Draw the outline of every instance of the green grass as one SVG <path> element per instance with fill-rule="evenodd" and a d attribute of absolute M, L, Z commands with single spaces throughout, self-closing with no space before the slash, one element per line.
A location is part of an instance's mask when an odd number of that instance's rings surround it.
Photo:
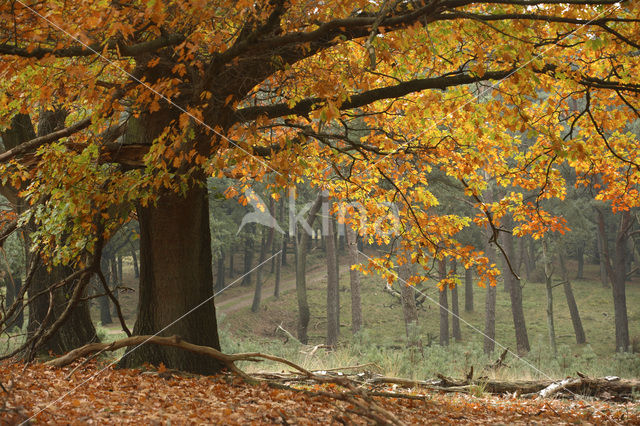
<path fill-rule="evenodd" d="M 261 311 L 255 314 L 244 308 L 225 317 L 221 322 L 223 349 L 231 352 L 259 350 L 289 357 L 308 367 L 321 369 L 374 362 L 383 373 L 416 378 L 431 378 L 437 373 L 464 376 L 472 364 L 477 372 L 492 377 L 512 378 L 563 377 L 579 371 L 593 376 L 612 375 L 635 377 L 640 376 L 640 356 L 636 354 L 615 354 L 615 333 L 611 291 L 592 279 L 571 281 L 587 338 L 587 344 L 577 346 L 562 286 L 554 288 L 554 312 L 558 350 L 557 358 L 552 356 L 548 340 L 545 291 L 543 283 L 525 282 L 523 290 L 523 302 L 531 349 L 525 360 L 507 356 L 508 367 L 497 371 L 482 371 L 483 367 L 493 362 L 502 350 L 498 345 L 495 353 L 487 358 L 482 351 L 483 336 L 469 326 L 461 323 L 463 341 L 445 348 L 438 346 L 439 324 L 438 293 L 432 289 L 426 292 L 435 300 L 427 300 L 419 311 L 420 333 L 424 346 L 424 356 L 410 354 L 406 347 L 405 329 L 401 306 L 393 297 L 383 291 L 383 284 L 378 277 L 364 276 L 362 284 L 362 298 L 365 329 L 356 337 L 350 331 L 350 294 L 348 274 L 343 273 L 340 280 L 341 314 L 341 336 L 339 349 L 330 353 L 320 350 L 311 357 L 300 352 L 306 348 L 290 340 L 283 345 L 284 335 L 274 332 L 279 324 L 295 335 L 296 301 L 294 292 L 284 294 L 279 301 L 271 297 L 265 299 Z M 325 336 L 326 281 L 321 281 L 309 286 L 308 293 L 311 316 L 309 328 L 310 345 L 323 344 Z M 509 297 L 500 284 L 497 290 L 496 323 L 496 340 L 503 346 L 515 349 L 515 342 Z M 640 283 L 637 278 L 627 284 L 627 304 L 629 319 L 630 336 L 637 341 L 640 337 L 640 308 L 637 303 L 640 299 Z M 464 287 L 459 288 L 461 318 L 480 331 L 484 330 L 484 302 L 486 289 L 475 286 L 474 290 L 475 312 L 464 312 Z M 586 277 L 597 277 L 597 265 L 588 265 L 585 271 Z"/>

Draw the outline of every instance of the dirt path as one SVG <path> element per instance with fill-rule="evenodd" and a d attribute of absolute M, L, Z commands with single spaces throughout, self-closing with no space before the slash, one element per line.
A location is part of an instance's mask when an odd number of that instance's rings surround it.
<path fill-rule="evenodd" d="M 243 308 L 251 306 L 254 294 L 254 287 L 248 287 L 246 293 L 226 299 L 216 301 L 216 310 L 222 313 L 227 314 L 231 313 Z M 321 266 L 311 270 L 307 274 L 307 287 L 327 279 L 327 274 L 326 269 Z M 282 280 L 280 284 L 280 293 L 283 294 L 290 291 L 295 290 L 295 277 L 286 280 Z M 275 279 L 270 279 L 268 282 L 264 283 L 262 288 L 263 292 L 263 300 L 272 296 L 275 283 Z M 340 267 L 340 275 L 347 272 L 347 267 Z"/>

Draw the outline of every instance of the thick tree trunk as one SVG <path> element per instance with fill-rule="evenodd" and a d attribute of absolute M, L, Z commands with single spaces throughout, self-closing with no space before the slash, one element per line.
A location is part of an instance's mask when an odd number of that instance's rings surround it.
<path fill-rule="evenodd" d="M 208 197 L 206 187 L 196 186 L 187 190 L 186 197 L 171 193 L 161 195 L 153 207 L 138 206 L 138 216 L 140 224 L 140 244 L 141 272 L 137 322 L 134 328 L 135 335 L 154 334 L 165 336 L 177 335 L 192 343 L 220 349 L 213 295 L 212 261 L 208 215 Z M 173 348 L 145 345 L 127 353 L 120 362 L 120 366 L 131 367 L 147 362 L 156 365 L 162 363 L 167 367 L 200 374 L 212 374 L 221 370 L 222 364 L 208 357 Z"/>
<path fill-rule="evenodd" d="M 359 263 L 358 256 L 358 252 L 356 240 L 356 233 L 350 224 L 345 224 L 346 241 L 348 253 L 348 262 L 350 277 L 351 301 L 352 323 L 352 330 L 353 334 L 358 333 L 362 327 L 362 311 L 360 291 L 360 272 L 352 268 Z"/>
<path fill-rule="evenodd" d="M 516 341 L 517 352 L 521 355 L 523 355 L 530 351 L 530 347 L 524 314 L 522 299 L 522 288 L 520 283 L 516 278 L 510 268 L 506 258 L 502 255 L 502 274 L 509 292 L 511 305 L 511 309 L 514 326 Z M 512 233 L 503 233 L 502 238 L 504 248 L 512 267 L 519 263 L 516 257 Z M 511 229 L 513 225 L 510 217 L 505 220 L 504 225 Z"/>
<path fill-rule="evenodd" d="M 43 353 L 52 352 L 58 354 L 67 352 L 75 348 L 98 340 L 89 312 L 88 302 L 80 302 L 71 312 L 70 316 L 57 332 L 38 349 Z M 69 267 L 55 266 L 49 272 L 46 266 L 40 265 L 34 274 L 29 289 L 30 294 L 35 294 L 64 279 L 73 272 Z M 28 337 L 35 334 L 45 319 L 49 308 L 49 297 L 47 293 L 36 298 L 28 304 L 29 312 L 29 320 L 27 328 Z M 73 282 L 68 285 L 53 291 L 53 310 L 44 327 L 50 326 L 62 313 L 66 308 L 77 282 Z"/>
<path fill-rule="evenodd" d="M 297 329 L 298 339 L 304 344 L 308 343 L 308 338 L 307 331 L 310 318 L 310 313 L 307 296 L 306 281 L 306 260 L 307 250 L 306 252 L 307 240 L 311 237 L 304 229 L 299 240 L 297 235 L 292 236 L 294 243 L 296 267 L 296 291 L 298 306 L 298 320 Z M 323 201 L 323 195 L 319 194 L 309 212 L 306 219 L 307 223 L 311 228 Z M 297 226 L 294 226 L 294 231 L 297 232 Z M 283 253 L 283 261 L 284 259 L 284 251 Z"/>
<path fill-rule="evenodd" d="M 422 347 L 419 330 L 418 317 L 414 288 L 408 284 L 409 280 L 413 274 L 412 265 L 405 263 L 398 268 L 399 277 L 398 284 L 400 288 L 402 308 L 405 325 L 405 330 L 407 338 L 407 347 Z"/>
<path fill-rule="evenodd" d="M 460 323 L 459 308 L 458 285 L 451 289 L 452 307 L 452 335 L 456 342 L 460 342 L 462 340 Z M 451 270 L 453 275 L 457 277 L 457 263 L 455 258 L 451 260 Z"/>
<path fill-rule="evenodd" d="M 553 356 L 555 357 L 557 353 L 555 329 L 554 323 L 553 302 L 552 263 L 546 238 L 543 238 L 542 244 L 546 294 L 547 305 L 546 309 L 549 340 L 550 346 Z"/>
<path fill-rule="evenodd" d="M 57 332 L 38 349 L 43 352 L 63 353 L 88 343 L 98 340 L 90 315 L 88 302 L 80 302 L 71 312 L 65 323 L 59 328 Z M 46 266 L 40 264 L 34 274 L 28 290 L 30 296 L 37 294 L 74 272 L 69 268 L 64 266 L 55 266 L 49 271 Z M 4 145 L 8 149 L 35 136 L 30 117 L 24 114 L 18 114 L 12 121 L 12 127 L 2 134 Z M 29 314 L 29 319 L 27 327 L 27 337 L 33 336 L 46 319 L 49 306 L 49 297 L 46 291 L 42 296 L 37 297 L 28 304 Z M 44 327 L 50 326 L 65 310 L 77 281 L 53 291 L 53 309 Z M 43 110 L 40 115 L 37 136 L 43 136 L 63 125 L 67 114 L 65 110 Z M 26 246 L 30 246 L 30 233 L 36 230 L 29 226 L 25 236 Z M 35 254 L 27 252 L 26 257 L 28 265 Z"/>
<path fill-rule="evenodd" d="M 465 270 L 465 312 L 473 312 L 474 310 L 473 285 L 474 287 L 473 280 L 473 272 L 470 268 Z"/>
<path fill-rule="evenodd" d="M 449 324 L 448 320 L 449 314 L 447 294 L 448 292 L 448 288 L 445 284 L 439 291 L 439 324 L 440 328 L 439 337 L 440 346 L 449 346 Z M 446 266 L 446 259 L 438 260 L 439 268 L 439 279 L 445 279 L 447 275 Z"/>
<path fill-rule="evenodd" d="M 576 338 L 577 344 L 581 344 L 586 343 L 586 338 L 579 312 L 570 283 L 565 261 L 564 254 L 560 252 L 559 259 L 563 282 L 563 287 L 567 302 Z"/>
<path fill-rule="evenodd" d="M 326 345 L 333 348 L 337 345 L 340 332 L 339 314 L 340 312 L 339 287 L 339 282 L 337 260 L 337 252 L 336 243 L 334 235 L 334 227 L 333 220 L 329 218 L 326 237 L 327 280 L 327 334 Z M 331 210 L 330 207 L 327 212 Z"/>

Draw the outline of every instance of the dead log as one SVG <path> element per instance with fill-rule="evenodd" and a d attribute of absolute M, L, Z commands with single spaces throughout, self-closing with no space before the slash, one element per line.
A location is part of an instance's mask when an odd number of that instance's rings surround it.
<path fill-rule="evenodd" d="M 297 370 L 302 374 L 309 377 L 314 376 L 311 372 L 286 359 L 266 354 L 258 353 L 225 354 L 211 347 L 192 344 L 182 340 L 179 336 L 164 337 L 160 336 L 141 335 L 126 338 L 109 343 L 92 343 L 73 350 L 61 357 L 49 361 L 44 364 L 57 367 L 61 367 L 69 364 L 79 358 L 87 356 L 98 351 L 114 351 L 124 347 L 137 346 L 149 343 L 177 347 L 198 354 L 212 357 L 224 364 L 229 370 L 251 383 L 256 381 L 234 365 L 236 361 L 251 361 L 255 362 L 264 359 L 282 363 L 291 367 Z"/>

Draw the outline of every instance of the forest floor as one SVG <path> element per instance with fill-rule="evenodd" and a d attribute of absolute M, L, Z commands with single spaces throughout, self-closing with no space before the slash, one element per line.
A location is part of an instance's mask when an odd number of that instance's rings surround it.
<path fill-rule="evenodd" d="M 295 279 L 291 266 L 283 269 L 280 299 L 273 298 L 273 274 L 266 274 L 261 307 L 257 314 L 250 311 L 254 288 L 236 283 L 215 298 L 223 351 L 230 353 L 259 351 L 284 357 L 313 370 L 366 365 L 366 369 L 389 376 L 428 379 L 439 373 L 460 378 L 474 365 L 477 375 L 503 379 L 562 378 L 580 371 L 598 378 L 609 374 L 636 378 L 640 362 L 637 354 L 612 355 L 612 312 L 610 290 L 597 283 L 595 265 L 588 265 L 585 279 L 572 281 L 589 344 L 575 345 L 566 303 L 560 290 L 556 296 L 555 309 L 559 353 L 557 357 L 550 356 L 546 335 L 542 284 L 528 282 L 524 285 L 525 311 L 532 350 L 524 360 L 508 355 L 506 368 L 488 371 L 485 366 L 498 356 L 483 356 L 481 336 L 463 324 L 463 340 L 444 348 L 432 342 L 438 335 L 438 311 L 433 301 L 427 300 L 420 308 L 420 331 L 425 346 L 422 358 L 415 359 L 406 351 L 402 312 L 396 300 L 384 291 L 384 285 L 378 277 L 364 277 L 362 290 L 365 331 L 355 336 L 350 333 L 350 293 L 347 267 L 341 267 L 341 339 L 337 351 L 327 351 L 319 346 L 324 342 L 326 294 L 326 265 L 319 256 L 311 255 L 307 279 L 311 316 L 309 345 L 302 345 L 285 332 L 295 333 L 296 310 Z M 80 368 L 67 379 L 74 366 L 58 369 L 37 365 L 26 367 L 0 365 L 0 382 L 9 391 L 4 394 L 5 413 L 19 419 L 39 413 L 37 420 L 47 423 L 66 423 L 71 419 L 97 423 L 182 422 L 235 424 L 246 423 L 316 424 L 333 423 L 367 423 L 349 403 L 309 392 L 336 391 L 325 386 L 305 386 L 302 391 L 275 389 L 266 385 L 252 386 L 227 377 L 194 377 L 148 366 L 146 371 L 105 369 L 92 362 Z M 392 388 L 417 399 L 375 398 L 379 405 L 407 424 L 441 423 L 566 424 L 640 424 L 640 404 L 603 402 L 590 399 L 521 399 L 511 395 L 493 396 L 480 389 L 472 394 L 454 394 Z M 496 339 L 510 348 L 514 345 L 508 295 L 498 290 Z M 632 337 L 640 335 L 640 280 L 634 278 L 627 288 L 630 329 Z M 464 287 L 459 288 L 461 318 L 482 331 L 485 289 L 474 287 L 476 311 L 464 312 Z M 137 299 L 135 292 L 120 295 L 128 326 L 133 327 Z M 248 372 L 282 371 L 282 366 L 268 363 L 239 365 Z M 118 323 L 98 327 L 108 334 L 106 341 L 122 337 Z M 136 289 L 132 271 L 125 267 L 125 285 Z M 527 363 L 539 371 L 530 370 Z"/>
<path fill-rule="evenodd" d="M 26 366 L 5 363 L 0 364 L 2 391 L 0 395 L 0 424 L 35 423 L 58 424 L 111 424 L 115 423 L 148 424 L 164 423 L 229 424 L 370 424 L 370 420 L 352 404 L 324 395 L 312 395 L 321 392 L 329 393 L 337 391 L 333 385 L 316 386 L 294 391 L 275 388 L 266 384 L 249 385 L 227 376 L 194 376 L 175 373 L 161 369 L 156 371 L 118 370 L 92 362 L 77 368 L 78 364 L 60 368 L 48 367 L 40 363 Z M 532 400 L 482 395 L 429 393 L 421 394 L 415 390 L 406 390 L 415 399 L 378 397 L 373 398 L 376 404 L 403 424 L 487 424 L 640 424 L 640 407 L 630 404 L 612 404 L 594 401 Z"/>

